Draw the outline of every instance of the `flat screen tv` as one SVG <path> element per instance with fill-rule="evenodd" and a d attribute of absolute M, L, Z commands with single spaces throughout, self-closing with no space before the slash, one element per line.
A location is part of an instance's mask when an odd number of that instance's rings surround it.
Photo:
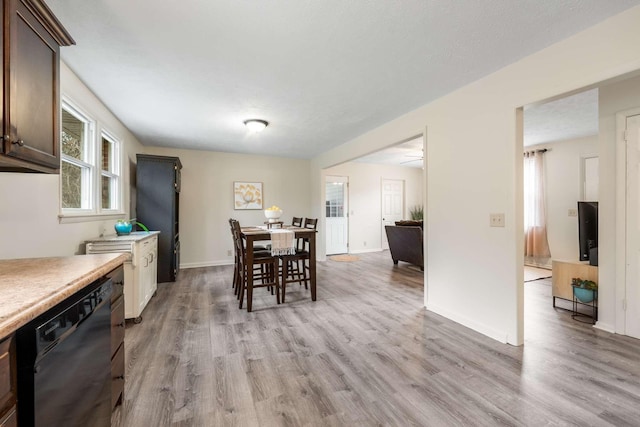
<path fill-rule="evenodd" d="M 580 251 L 580 260 L 585 261 L 590 260 L 590 253 L 598 247 L 598 202 L 593 202 L 579 201 L 578 204 L 579 241 Z"/>

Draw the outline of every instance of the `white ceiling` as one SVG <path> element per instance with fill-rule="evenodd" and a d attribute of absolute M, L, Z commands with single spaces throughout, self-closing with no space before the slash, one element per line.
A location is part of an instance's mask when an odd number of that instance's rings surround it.
<path fill-rule="evenodd" d="M 422 168 L 424 164 L 423 161 L 423 139 L 422 136 L 411 140 L 367 155 L 354 160 L 355 162 L 379 164 L 400 166 L 418 168 Z"/>
<path fill-rule="evenodd" d="M 410 0 L 396 1 L 336 0 L 281 0 L 261 1 L 239 0 L 195 0 L 180 2 L 149 0 L 50 0 L 46 1 L 75 39 L 77 46 L 63 48 L 61 57 L 143 144 L 196 149 L 310 158 L 513 62 L 637 4 L 640 0 L 518 0 Z M 248 134 L 242 123 L 247 117 L 269 120 L 270 126 L 261 134 Z"/>
<path fill-rule="evenodd" d="M 524 107 L 524 147 L 528 146 L 596 135 L 598 131 L 598 88 L 587 91 L 545 103 Z M 355 160 L 357 162 L 392 165 L 419 168 L 423 167 L 423 147 L 422 136 L 410 141 L 381 150 Z"/>
<path fill-rule="evenodd" d="M 598 134 L 598 89 L 590 90 L 543 104 L 525 107 L 524 112 L 524 145 L 527 146 L 589 136 Z"/>

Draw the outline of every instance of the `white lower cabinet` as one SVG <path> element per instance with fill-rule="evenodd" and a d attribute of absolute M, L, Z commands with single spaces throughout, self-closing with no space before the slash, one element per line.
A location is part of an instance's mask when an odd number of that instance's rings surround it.
<path fill-rule="evenodd" d="M 123 236 L 107 236 L 86 241 L 86 254 L 114 252 L 131 253 L 130 261 L 124 263 L 124 288 L 125 318 L 134 320 L 138 324 L 142 319 L 141 314 L 151 298 L 157 290 L 157 251 L 158 237 L 159 231 L 136 232 Z"/>

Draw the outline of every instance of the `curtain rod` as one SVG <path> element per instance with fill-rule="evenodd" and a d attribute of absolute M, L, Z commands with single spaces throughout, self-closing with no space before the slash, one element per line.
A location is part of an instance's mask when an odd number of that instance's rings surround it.
<path fill-rule="evenodd" d="M 527 155 L 531 155 L 536 153 L 544 153 L 548 151 L 551 151 L 551 149 L 546 149 L 547 148 L 543 149 L 529 151 L 525 151 L 523 154 L 526 156 Z"/>

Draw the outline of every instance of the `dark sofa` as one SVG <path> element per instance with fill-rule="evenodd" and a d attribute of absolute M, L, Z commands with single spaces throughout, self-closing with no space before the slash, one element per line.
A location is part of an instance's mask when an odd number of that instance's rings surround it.
<path fill-rule="evenodd" d="M 389 225 L 385 226 L 390 251 L 394 264 L 398 264 L 399 260 L 419 266 L 421 270 L 424 270 L 423 235 L 423 221 L 397 221 L 393 226 Z"/>

